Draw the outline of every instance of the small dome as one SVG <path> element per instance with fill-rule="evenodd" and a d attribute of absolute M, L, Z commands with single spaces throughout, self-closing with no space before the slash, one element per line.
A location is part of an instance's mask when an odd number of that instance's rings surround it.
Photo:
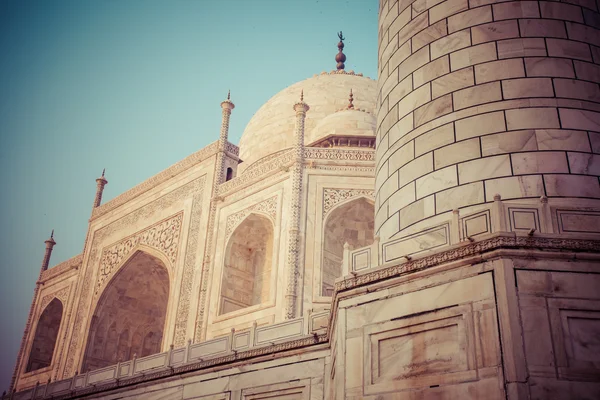
<path fill-rule="evenodd" d="M 293 146 L 294 140 L 295 118 L 294 104 L 300 100 L 300 92 L 304 90 L 304 100 L 310 107 L 305 120 L 305 144 L 307 145 L 332 134 L 324 127 L 320 128 L 317 133 L 316 127 L 327 117 L 334 114 L 346 115 L 351 119 L 347 124 L 353 131 L 358 132 L 365 127 L 361 134 L 367 136 L 369 118 L 375 113 L 377 94 L 377 84 L 374 80 L 347 71 L 335 71 L 331 73 L 323 73 L 292 85 L 281 91 L 264 104 L 254 115 L 246 127 L 239 144 L 240 152 L 240 158 L 244 161 L 238 168 L 238 174 L 242 172 L 255 162 L 267 156 Z M 350 89 L 354 92 L 354 108 L 367 111 L 363 112 L 355 110 L 339 111 L 347 106 Z M 355 135 L 338 126 L 337 130 L 341 135 Z M 339 116 L 333 116 L 331 128 Z M 339 120 L 336 124 L 342 126 Z M 362 117 L 367 118 L 361 122 Z"/>
<path fill-rule="evenodd" d="M 309 145 L 319 140 L 329 136 L 338 135 L 357 137 L 374 137 L 376 134 L 376 119 L 374 115 L 364 111 L 353 109 L 345 109 L 332 114 L 322 119 L 312 131 L 307 135 L 305 135 L 305 142 Z"/>

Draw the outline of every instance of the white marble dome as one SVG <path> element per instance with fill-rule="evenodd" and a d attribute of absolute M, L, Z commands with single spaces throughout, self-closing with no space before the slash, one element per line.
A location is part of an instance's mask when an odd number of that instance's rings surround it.
<path fill-rule="evenodd" d="M 309 145 L 325 137 L 340 135 L 355 137 L 373 137 L 376 133 L 376 117 L 371 113 L 353 108 L 355 109 L 344 109 L 329 115 L 322 119 L 305 137 L 305 143 Z"/>
<path fill-rule="evenodd" d="M 239 143 L 240 157 L 244 162 L 238 166 L 238 173 L 241 173 L 255 162 L 267 156 L 293 146 L 294 141 L 295 113 L 292 106 L 299 101 L 301 91 L 304 90 L 304 100 L 310 107 L 305 120 L 305 144 L 308 145 L 333 133 L 326 128 L 336 125 L 338 134 L 357 135 L 357 131 L 362 130 L 358 135 L 374 135 L 374 119 L 377 95 L 377 85 L 375 80 L 346 71 L 321 74 L 294 84 L 279 92 L 263 105 L 254 115 L 246 127 Z M 354 96 L 354 108 L 367 111 L 338 111 L 348 106 L 350 89 L 352 89 Z M 339 126 L 339 116 L 349 116 L 348 127 L 354 127 L 345 133 Z M 336 114 L 329 123 L 325 122 L 326 117 Z M 323 121 L 324 125 L 317 127 Z"/>

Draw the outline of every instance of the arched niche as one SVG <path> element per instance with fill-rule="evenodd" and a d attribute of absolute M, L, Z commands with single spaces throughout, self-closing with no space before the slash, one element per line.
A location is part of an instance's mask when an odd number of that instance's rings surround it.
<path fill-rule="evenodd" d="M 46 307 L 39 318 L 34 337 L 27 365 L 26 372 L 30 372 L 47 367 L 51 365 L 58 335 L 63 312 L 63 303 L 55 297 Z"/>
<path fill-rule="evenodd" d="M 331 296 L 332 294 L 335 280 L 342 276 L 342 261 L 344 246 L 346 242 L 354 248 L 364 247 L 372 244 L 374 240 L 374 207 L 372 203 L 365 198 L 361 197 L 340 205 L 330 212 L 326 219 L 323 234 L 323 253 L 321 273 L 322 282 L 321 289 L 322 296 Z"/>
<path fill-rule="evenodd" d="M 250 214 L 235 230 L 231 236 L 226 247 L 225 263 L 222 277 L 219 314 L 224 314 L 260 304 L 269 300 L 270 292 L 273 245 L 273 226 L 270 220 L 262 215 Z"/>
<path fill-rule="evenodd" d="M 158 258 L 143 251 L 137 251 L 121 268 L 104 290 L 93 315 L 87 343 L 86 351 L 81 371 L 93 370 L 132 359 L 134 354 L 140 357 L 160 352 L 166 317 L 169 295 L 169 275 L 164 263 Z"/>

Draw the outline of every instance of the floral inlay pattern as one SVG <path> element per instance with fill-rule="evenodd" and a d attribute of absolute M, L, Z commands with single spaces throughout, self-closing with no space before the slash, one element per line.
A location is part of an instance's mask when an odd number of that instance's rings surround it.
<path fill-rule="evenodd" d="M 374 190 L 366 189 L 344 189 L 324 188 L 323 207 L 322 215 L 325 216 L 326 213 L 339 203 L 354 197 L 365 196 L 370 198 L 374 198 Z"/>
<path fill-rule="evenodd" d="M 243 210 L 228 216 L 226 223 L 226 239 L 230 236 L 234 229 L 243 219 L 252 212 L 257 211 L 269 215 L 273 220 L 276 218 L 277 210 L 277 196 L 274 196 L 261 202 L 251 206 Z"/>
<path fill-rule="evenodd" d="M 178 214 L 160 222 L 144 230 L 122 240 L 104 249 L 102 253 L 97 284 L 95 290 L 95 295 L 99 294 L 101 290 L 110 279 L 118 267 L 137 245 L 141 244 L 158 249 L 166 255 L 171 263 L 174 264 L 176 260 L 183 218 L 183 212 Z"/>

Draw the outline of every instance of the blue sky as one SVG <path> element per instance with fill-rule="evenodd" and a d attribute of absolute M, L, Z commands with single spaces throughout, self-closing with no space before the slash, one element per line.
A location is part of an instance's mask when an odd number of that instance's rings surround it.
<path fill-rule="evenodd" d="M 51 266 L 82 252 L 95 190 L 95 180 L 106 167 L 105 202 L 150 177 L 218 138 L 221 113 L 219 105 L 230 89 L 235 107 L 230 124 L 230 141 L 237 143 L 247 122 L 263 103 L 283 88 L 325 70 L 335 69 L 337 31 L 343 30 L 346 40 L 346 67 L 376 79 L 377 47 L 377 0 L 346 0 L 293 1 L 289 0 L 169 1 L 136 0 L 68 1 L 1 0 L 0 5 L 0 185 L 0 365 L 0 392 L 8 387 L 44 251 L 44 241 L 55 228 L 56 245 Z"/>

